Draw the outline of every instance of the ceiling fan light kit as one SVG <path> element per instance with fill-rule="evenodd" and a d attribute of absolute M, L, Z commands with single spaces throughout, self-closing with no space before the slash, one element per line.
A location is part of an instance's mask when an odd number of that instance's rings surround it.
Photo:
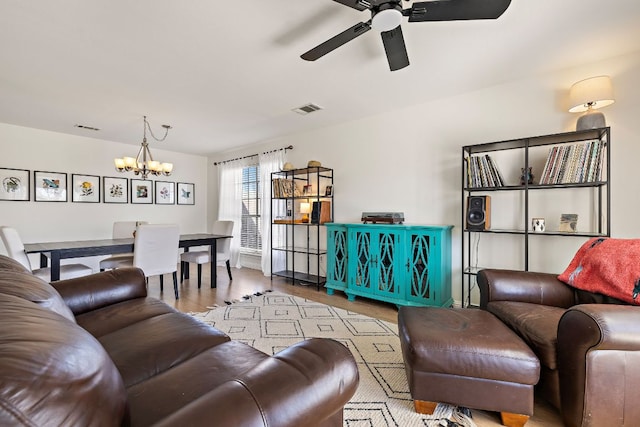
<path fill-rule="evenodd" d="M 314 61 L 361 35 L 373 28 L 381 32 L 381 36 L 391 72 L 410 65 L 401 27 L 402 18 L 406 16 L 409 22 L 415 22 L 496 19 L 504 13 L 510 4 L 512 0 L 441 0 L 413 3 L 410 9 L 402 9 L 401 0 L 333 0 L 336 2 L 360 11 L 369 10 L 372 18 L 366 22 L 361 22 L 326 41 L 301 55 L 302 60 Z"/>

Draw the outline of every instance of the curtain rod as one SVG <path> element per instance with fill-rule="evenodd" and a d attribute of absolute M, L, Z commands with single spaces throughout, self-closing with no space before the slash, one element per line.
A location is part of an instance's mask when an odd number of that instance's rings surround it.
<path fill-rule="evenodd" d="M 258 155 L 261 153 L 255 153 L 257 154 L 248 155 L 241 157 L 225 160 L 217 162 L 214 162 L 214 165 L 224 164 L 230 162 L 237 161 L 243 159 L 260 156 Z M 262 153 L 262 154 L 266 154 L 279 151 L 282 150 L 292 150 L 294 146 L 290 145 L 288 146 L 263 152 Z"/>

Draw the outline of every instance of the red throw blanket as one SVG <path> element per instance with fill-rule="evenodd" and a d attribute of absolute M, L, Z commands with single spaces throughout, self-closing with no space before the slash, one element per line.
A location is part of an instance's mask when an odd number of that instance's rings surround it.
<path fill-rule="evenodd" d="M 558 276 L 559 280 L 573 287 L 584 290 L 609 296 L 633 304 L 640 304 L 640 239 L 593 238 L 582 245 L 565 271 Z"/>

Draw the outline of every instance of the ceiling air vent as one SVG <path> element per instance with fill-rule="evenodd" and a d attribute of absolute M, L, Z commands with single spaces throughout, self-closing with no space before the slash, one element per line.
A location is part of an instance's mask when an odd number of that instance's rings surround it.
<path fill-rule="evenodd" d="M 95 127 L 78 124 L 77 124 L 73 126 L 82 129 L 90 130 L 95 131 L 99 131 L 100 129 Z"/>
<path fill-rule="evenodd" d="M 310 103 L 297 108 L 291 110 L 299 114 L 304 115 L 317 111 L 324 109 L 316 104 Z"/>

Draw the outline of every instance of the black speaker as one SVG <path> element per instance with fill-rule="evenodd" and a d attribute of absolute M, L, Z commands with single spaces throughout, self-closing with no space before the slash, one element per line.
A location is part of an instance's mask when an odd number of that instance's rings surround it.
<path fill-rule="evenodd" d="M 490 196 L 467 196 L 466 230 L 486 230 L 490 229 Z"/>

